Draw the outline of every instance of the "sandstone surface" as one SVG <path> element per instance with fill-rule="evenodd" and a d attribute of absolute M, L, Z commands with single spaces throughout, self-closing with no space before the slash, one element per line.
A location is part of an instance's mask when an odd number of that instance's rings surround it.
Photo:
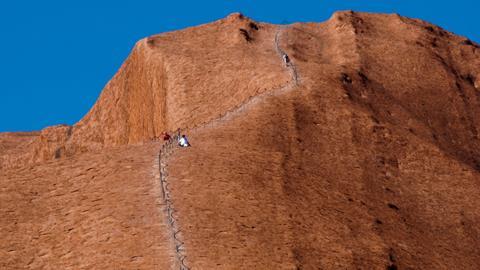
<path fill-rule="evenodd" d="M 237 13 L 213 23 L 149 37 L 138 42 L 123 66 L 105 88 L 92 110 L 74 126 L 56 126 L 38 132 L 0 134 L 0 269 L 178 269 L 182 264 L 189 269 L 480 269 L 480 219 L 480 46 L 424 21 L 397 16 L 348 12 L 336 12 L 328 21 L 321 23 L 300 23 L 284 26 L 256 22 Z M 164 130 L 174 131 L 178 129 L 190 136 L 192 147 L 163 151 L 163 159 L 159 160 L 160 142 L 150 142 Z M 292 63 L 287 66 L 281 61 L 285 52 Z M 168 207 L 176 209 L 172 216 L 167 213 Z"/>

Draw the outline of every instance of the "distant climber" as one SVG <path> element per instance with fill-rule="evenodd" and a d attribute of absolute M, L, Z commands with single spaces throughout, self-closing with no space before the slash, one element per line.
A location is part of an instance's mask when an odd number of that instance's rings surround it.
<path fill-rule="evenodd" d="M 191 146 L 186 137 L 186 135 L 182 135 L 179 139 L 178 142 L 179 146 L 184 147 L 189 147 Z"/>
<path fill-rule="evenodd" d="M 283 54 L 283 60 L 286 66 L 289 66 L 290 62 L 290 60 L 287 54 Z"/>
<path fill-rule="evenodd" d="M 163 141 L 169 141 L 171 138 L 171 136 L 166 132 L 164 132 L 162 133 Z"/>

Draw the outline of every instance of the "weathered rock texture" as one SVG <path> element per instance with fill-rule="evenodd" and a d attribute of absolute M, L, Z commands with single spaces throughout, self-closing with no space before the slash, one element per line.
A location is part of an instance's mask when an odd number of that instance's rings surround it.
<path fill-rule="evenodd" d="M 46 162 L 35 166 L 26 166 L 20 169 L 1 171 L 0 222 L 0 269 L 167 269 L 174 262 L 167 227 L 161 211 L 160 186 L 152 165 L 158 150 L 157 146 L 147 145 L 142 147 L 123 147 L 102 153 L 87 153 L 70 158 Z"/>
<path fill-rule="evenodd" d="M 154 176 L 157 144 L 143 144 L 164 130 L 185 129 L 194 147 L 177 150 L 167 159 L 170 191 L 185 245 L 186 263 L 192 269 L 480 269 L 480 140 L 480 49 L 477 44 L 424 22 L 399 16 L 340 12 L 324 23 L 295 24 L 286 28 L 255 22 L 238 14 L 210 24 L 155 36 L 139 41 L 121 69 L 107 86 L 90 112 L 74 127 L 59 126 L 37 133 L 0 135 L 0 186 L 1 266 L 8 269 L 41 268 L 169 269 L 175 256 L 162 207 L 158 182 Z M 280 33 L 280 46 L 292 59 L 300 79 L 297 86 L 275 50 L 275 36 Z M 213 121 L 230 110 L 229 116 Z"/>

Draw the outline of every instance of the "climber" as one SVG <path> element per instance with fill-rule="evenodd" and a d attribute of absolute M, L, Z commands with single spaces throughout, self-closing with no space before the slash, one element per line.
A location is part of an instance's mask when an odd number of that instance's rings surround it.
<path fill-rule="evenodd" d="M 164 132 L 162 133 L 163 137 L 164 142 L 165 141 L 169 141 L 171 138 L 171 136 L 166 132 Z"/>
<path fill-rule="evenodd" d="M 179 138 L 178 142 L 179 146 L 184 147 L 189 147 L 191 146 L 187 139 L 185 135 L 183 135 Z"/>
<path fill-rule="evenodd" d="M 290 62 L 290 60 L 287 54 L 283 54 L 283 59 L 286 66 L 289 66 Z"/>

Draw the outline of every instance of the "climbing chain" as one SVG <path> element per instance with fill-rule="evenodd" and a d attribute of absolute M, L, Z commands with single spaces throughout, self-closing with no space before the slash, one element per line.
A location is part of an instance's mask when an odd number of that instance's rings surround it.
<path fill-rule="evenodd" d="M 168 180 L 167 161 L 168 156 L 172 153 L 175 147 L 177 147 L 176 143 L 180 136 L 176 134 L 165 143 L 162 146 L 159 153 L 159 161 L 160 177 L 162 194 L 167 215 L 168 222 L 173 239 L 175 247 L 175 255 L 179 265 L 179 270 L 190 270 L 185 261 L 186 259 L 184 245 L 178 223 L 178 219 L 175 215 L 176 210 L 175 210 L 170 192 Z"/>
<path fill-rule="evenodd" d="M 179 264 L 180 270 L 191 270 L 187 265 L 184 244 L 181 231 L 179 228 L 178 220 L 174 213 L 176 213 L 170 193 L 168 180 L 167 160 L 177 146 L 176 143 L 180 137 L 180 129 L 177 134 L 176 134 L 165 143 L 162 146 L 159 153 L 159 165 L 162 194 L 166 210 L 169 226 L 174 241 L 176 258 Z M 246 105 L 255 100 L 267 95 L 273 95 L 273 92 L 283 89 L 291 88 L 298 85 L 298 81 L 299 81 L 295 65 L 291 61 L 285 65 L 292 75 L 292 80 L 285 86 L 269 91 L 263 93 L 259 95 L 251 96 L 240 105 L 229 110 L 215 118 L 195 126 L 189 129 L 191 131 L 214 122 L 224 120 L 230 115 L 241 110 Z M 275 49 L 282 59 L 286 54 L 280 47 L 279 43 L 281 31 L 279 31 L 275 34 Z M 287 26 L 281 26 L 281 30 L 285 29 Z"/>
<path fill-rule="evenodd" d="M 226 111 L 222 114 L 217 115 L 215 118 L 202 122 L 190 127 L 185 128 L 191 132 L 209 125 L 212 125 L 216 122 L 227 120 L 231 116 L 241 111 L 245 106 L 263 98 L 267 96 L 271 96 L 275 95 L 275 94 L 294 87 L 299 85 L 300 79 L 295 65 L 291 61 L 286 64 L 286 68 L 290 71 L 291 76 L 291 80 L 285 85 L 274 88 L 257 95 L 251 95 L 238 105 Z M 284 56 L 288 54 L 280 48 L 280 40 L 281 32 L 285 29 L 290 28 L 289 24 L 280 26 L 280 31 L 277 31 L 274 41 L 276 51 L 282 60 Z"/>

